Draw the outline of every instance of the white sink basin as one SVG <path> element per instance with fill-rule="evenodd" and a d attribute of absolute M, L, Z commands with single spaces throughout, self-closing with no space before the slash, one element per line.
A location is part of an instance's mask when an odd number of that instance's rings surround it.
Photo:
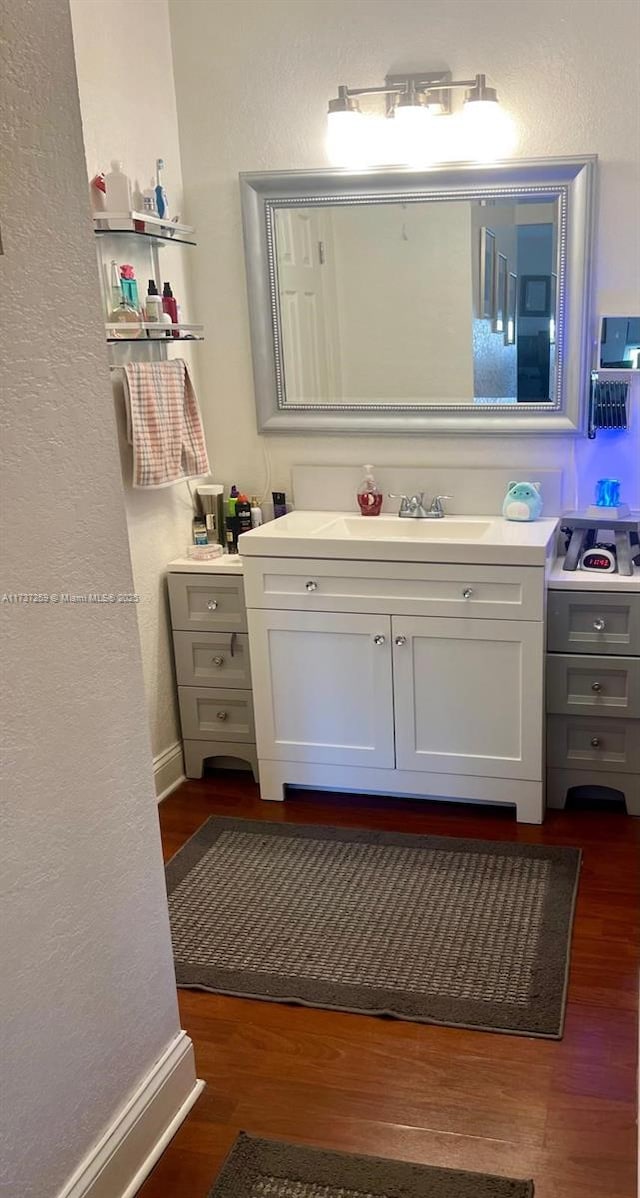
<path fill-rule="evenodd" d="M 450 563 L 492 565 L 544 565 L 551 551 L 551 545 L 558 521 L 544 518 L 530 523 L 509 522 L 498 516 L 446 516 L 437 520 L 406 518 L 384 514 L 377 517 L 364 517 L 348 512 L 337 512 L 300 510 L 289 514 L 240 536 L 240 551 L 243 556 L 339 559 L 345 560 Z"/>
<path fill-rule="evenodd" d="M 432 520 L 428 519 L 381 517 L 342 517 L 316 531 L 315 535 L 326 537 L 344 537 L 357 540 L 402 540 L 441 541 L 476 540 L 485 535 L 490 527 L 490 522 L 480 520 L 473 522 L 453 517 Z"/>

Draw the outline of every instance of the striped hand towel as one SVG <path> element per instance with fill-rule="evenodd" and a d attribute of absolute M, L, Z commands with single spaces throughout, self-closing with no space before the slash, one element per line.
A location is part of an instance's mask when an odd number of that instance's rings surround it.
<path fill-rule="evenodd" d="M 127 437 L 133 448 L 133 486 L 140 488 L 161 488 L 187 479 L 206 476 L 210 471 L 199 406 L 186 364 L 183 360 L 174 359 L 157 362 L 137 362 L 124 365 L 124 387 L 127 416 Z"/>

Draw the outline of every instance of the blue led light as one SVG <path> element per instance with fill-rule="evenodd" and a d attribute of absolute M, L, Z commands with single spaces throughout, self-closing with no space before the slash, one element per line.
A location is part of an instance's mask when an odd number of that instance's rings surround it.
<path fill-rule="evenodd" d="M 620 506 L 620 481 L 615 479 L 608 478 L 604 478 L 597 481 L 596 486 L 596 505 L 605 508 L 616 508 Z"/>

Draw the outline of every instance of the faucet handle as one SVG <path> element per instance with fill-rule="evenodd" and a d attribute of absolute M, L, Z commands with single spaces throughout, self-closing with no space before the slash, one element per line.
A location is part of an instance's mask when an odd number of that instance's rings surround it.
<path fill-rule="evenodd" d="M 443 501 L 449 500 L 455 497 L 449 495 L 436 495 L 432 500 L 430 511 L 444 515 L 444 510 L 442 506 Z"/>
<path fill-rule="evenodd" d="M 408 513 L 410 509 L 410 502 L 409 497 L 405 494 L 388 493 L 388 498 L 394 499 L 398 499 L 401 501 L 398 515 L 403 515 Z"/>

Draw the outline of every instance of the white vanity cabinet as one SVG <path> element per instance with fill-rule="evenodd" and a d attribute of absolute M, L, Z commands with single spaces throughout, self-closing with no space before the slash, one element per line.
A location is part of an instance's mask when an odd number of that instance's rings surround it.
<path fill-rule="evenodd" d="M 246 556 L 245 581 L 262 798 L 283 799 L 286 785 L 516 804 L 519 820 L 538 823 L 543 815 L 543 771 L 544 567 L 346 561 Z"/>

